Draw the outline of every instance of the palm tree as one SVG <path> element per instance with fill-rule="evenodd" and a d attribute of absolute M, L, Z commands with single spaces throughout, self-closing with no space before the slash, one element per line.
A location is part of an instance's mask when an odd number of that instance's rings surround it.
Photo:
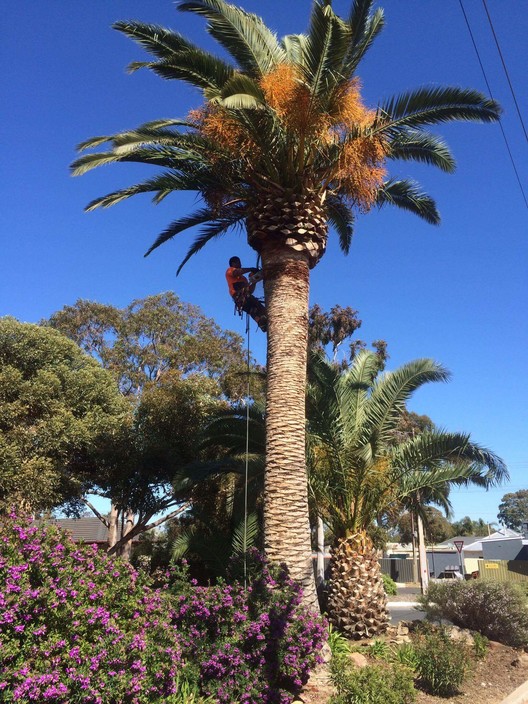
<path fill-rule="evenodd" d="M 356 69 L 384 24 L 383 10 L 372 11 L 373 0 L 355 0 L 346 19 L 335 15 L 330 0 L 314 0 L 307 34 L 291 34 L 279 40 L 260 18 L 221 0 L 190 0 L 177 3 L 178 9 L 205 17 L 209 33 L 231 57 L 232 63 L 206 52 L 176 32 L 157 26 L 134 21 L 117 22 L 114 26 L 152 54 L 155 60 L 131 64 L 131 71 L 146 67 L 165 79 L 182 80 L 202 90 L 204 104 L 183 119 L 158 120 L 119 134 L 91 138 L 79 146 L 81 150 L 110 144 L 107 151 L 85 154 L 72 165 L 75 175 L 112 162 L 138 162 L 163 168 L 152 178 L 93 200 L 86 209 L 105 208 L 140 193 L 153 193 L 156 204 L 174 191 L 195 191 L 203 197 L 202 207 L 170 223 L 146 253 L 195 225 L 201 228 L 180 267 L 212 239 L 237 226 L 246 226 L 248 242 L 262 257 L 265 297 L 268 314 L 267 363 L 268 368 L 266 474 L 265 541 L 269 558 L 287 562 L 292 575 L 304 583 L 307 603 L 315 604 L 315 588 L 311 566 L 304 436 L 309 273 L 325 252 L 328 223 L 334 226 L 343 252 L 349 252 L 355 215 L 388 203 L 409 210 L 431 223 L 440 222 L 435 203 L 413 182 L 388 178 L 387 165 L 391 159 L 417 160 L 453 172 L 454 160 L 446 144 L 425 129 L 428 125 L 456 120 L 497 121 L 500 106 L 476 91 L 452 87 L 421 88 L 390 99 L 371 110 L 362 103 Z"/>
<path fill-rule="evenodd" d="M 392 372 L 379 375 L 379 357 L 374 353 L 363 349 L 344 372 L 320 355 L 314 355 L 309 393 L 309 429 L 308 436 L 310 485 L 318 511 L 334 536 L 331 560 L 331 574 L 328 593 L 328 609 L 332 623 L 350 637 L 372 636 L 385 630 L 388 619 L 385 596 L 376 551 L 369 536 L 369 530 L 380 515 L 423 492 L 432 501 L 447 502 L 445 483 L 473 483 L 487 487 L 506 478 L 507 472 L 503 462 L 496 455 L 472 442 L 468 435 L 432 429 L 394 444 L 394 433 L 406 404 L 413 392 L 425 383 L 448 380 L 448 372 L 433 360 L 421 359 L 409 363 Z"/>

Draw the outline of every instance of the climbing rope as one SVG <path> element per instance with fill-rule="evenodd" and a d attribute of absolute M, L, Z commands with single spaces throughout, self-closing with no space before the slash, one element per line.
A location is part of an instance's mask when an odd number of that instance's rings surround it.
<path fill-rule="evenodd" d="M 247 533 L 248 511 L 248 479 L 249 457 L 249 435 L 250 413 L 250 395 L 251 391 L 250 372 L 250 316 L 246 313 L 247 358 L 247 384 L 246 407 L 246 441 L 245 464 L 244 499 L 244 533 L 243 538 L 244 560 L 243 571 L 244 569 L 244 589 L 247 589 Z"/>

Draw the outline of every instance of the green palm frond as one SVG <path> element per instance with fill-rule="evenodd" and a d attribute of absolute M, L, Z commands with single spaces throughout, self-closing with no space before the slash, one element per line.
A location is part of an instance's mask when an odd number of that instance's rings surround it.
<path fill-rule="evenodd" d="M 336 195 L 332 194 L 327 197 L 326 204 L 328 218 L 330 223 L 338 234 L 340 247 L 344 254 L 348 254 L 350 249 L 351 244 L 354 231 L 354 214 L 352 210 L 343 199 L 340 198 Z"/>
<path fill-rule="evenodd" d="M 393 98 L 380 106 L 378 110 L 380 117 L 377 131 L 389 131 L 397 127 L 405 126 L 413 128 L 428 125 L 457 120 L 488 122 L 496 121 L 500 118 L 501 109 L 498 103 L 476 90 L 447 86 L 438 87 L 422 87 Z"/>
<path fill-rule="evenodd" d="M 236 216 L 220 217 L 203 227 L 200 233 L 195 239 L 181 263 L 179 265 L 177 271 L 178 276 L 184 266 L 189 260 L 193 256 L 197 253 L 213 239 L 226 233 L 229 229 L 242 221 L 245 216 L 243 211 Z M 154 249 L 158 247 L 173 236 L 169 234 L 162 233 L 151 247 L 146 254 L 148 254 Z"/>
<path fill-rule="evenodd" d="M 379 7 L 373 14 L 372 11 L 373 0 L 355 0 L 352 7 L 348 22 L 351 32 L 351 41 L 347 56 L 345 60 L 345 74 L 347 78 L 352 77 L 357 67 L 378 35 L 383 28 L 385 23 L 383 10 Z"/>
<path fill-rule="evenodd" d="M 390 152 L 389 156 L 391 159 L 412 160 L 423 162 L 432 165 L 436 166 L 445 172 L 450 173 L 454 172 L 456 165 L 454 158 L 449 148 L 445 142 L 435 135 L 420 130 L 408 129 L 400 131 L 391 138 L 390 145 Z"/>
<path fill-rule="evenodd" d="M 284 53 L 279 44 L 276 36 L 264 23 L 258 16 L 247 12 L 222 0 L 193 0 L 186 2 L 180 2 L 177 6 L 179 10 L 193 12 L 208 18 L 208 31 L 228 52 L 235 59 L 242 70 L 250 75 L 257 78 L 269 72 L 285 58 Z"/>
<path fill-rule="evenodd" d="M 242 519 L 234 529 L 231 542 L 231 557 L 242 556 L 250 548 L 256 545 L 260 530 L 260 528 L 257 514 L 253 512 L 247 515 L 247 522 Z"/>
<path fill-rule="evenodd" d="M 379 189 L 376 202 L 379 207 L 383 206 L 387 204 L 393 205 L 417 215 L 429 223 L 437 225 L 440 223 L 440 215 L 438 211 L 434 200 L 420 189 L 420 185 L 413 181 L 404 179 L 405 180 L 389 180 Z"/>
<path fill-rule="evenodd" d="M 308 39 L 306 35 L 302 34 L 291 34 L 282 38 L 281 42 L 281 46 L 285 54 L 285 59 L 288 63 L 300 66 L 303 66 L 306 50 L 306 46 Z"/>
<path fill-rule="evenodd" d="M 178 191 L 201 191 L 211 188 L 219 188 L 221 184 L 214 172 L 204 169 L 189 169 L 189 173 L 164 172 L 152 178 L 140 183 L 111 193 L 94 200 L 86 206 L 85 211 L 91 211 L 101 207 L 109 207 L 140 193 L 155 192 L 154 201 L 159 202 L 169 194 Z"/>
<path fill-rule="evenodd" d="M 316 1 L 312 6 L 312 11 L 307 39 L 303 46 L 302 59 L 302 67 L 313 96 L 318 99 L 328 94 L 337 82 L 342 79 L 342 64 L 347 52 L 350 38 L 350 31 L 346 24 L 335 15 L 330 5 L 323 5 Z"/>
<path fill-rule="evenodd" d="M 374 383 L 368 406 L 361 429 L 361 440 L 366 443 L 374 436 L 383 443 L 390 441 L 390 433 L 393 429 L 399 417 L 404 410 L 407 402 L 413 393 L 424 384 L 431 382 L 447 381 L 450 375 L 447 369 L 433 360 L 429 359 L 418 359 L 401 366 L 393 372 L 386 372 Z"/>
<path fill-rule="evenodd" d="M 132 62 L 128 67 L 129 72 L 132 73 L 142 68 L 147 68 L 166 80 L 181 80 L 203 90 L 206 98 L 211 99 L 218 96 L 223 87 L 234 73 L 233 69 L 206 52 L 197 49 L 179 54 L 170 59 L 154 62 Z"/>
<path fill-rule="evenodd" d="M 197 225 L 202 225 L 215 219 L 215 216 L 209 208 L 202 208 L 192 213 L 184 216 L 172 222 L 158 237 L 155 242 L 144 255 L 146 258 L 152 251 L 165 242 L 174 237 L 181 232 Z"/>

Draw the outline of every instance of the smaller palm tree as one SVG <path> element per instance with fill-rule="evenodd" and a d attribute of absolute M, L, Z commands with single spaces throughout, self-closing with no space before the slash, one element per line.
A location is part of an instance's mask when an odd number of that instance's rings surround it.
<path fill-rule="evenodd" d="M 505 465 L 495 454 L 471 442 L 468 435 L 433 429 L 394 444 L 394 431 L 412 393 L 426 382 L 447 381 L 449 374 L 443 367 L 429 359 L 415 360 L 390 373 L 379 375 L 379 356 L 363 349 L 346 371 L 338 369 L 321 354 L 312 355 L 308 416 L 308 447 L 311 491 L 318 511 L 334 536 L 331 559 L 331 574 L 328 592 L 328 609 L 331 622 L 341 631 L 353 638 L 367 637 L 385 631 L 388 620 L 386 600 L 376 551 L 369 536 L 369 530 L 379 516 L 421 491 L 434 495 L 449 482 L 475 483 L 487 487 L 508 477 Z"/>

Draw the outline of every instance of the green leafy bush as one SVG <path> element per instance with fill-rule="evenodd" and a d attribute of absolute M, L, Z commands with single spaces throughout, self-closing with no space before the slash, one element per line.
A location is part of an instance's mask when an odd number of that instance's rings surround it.
<path fill-rule="evenodd" d="M 385 593 L 389 596 L 393 596 L 397 595 L 397 586 L 395 581 L 388 575 L 382 573 L 382 577 Z"/>
<path fill-rule="evenodd" d="M 371 657 L 379 659 L 388 659 L 390 652 L 390 647 L 386 641 L 380 639 L 376 639 L 368 646 L 368 652 Z"/>
<path fill-rule="evenodd" d="M 425 595 L 419 599 L 428 617 L 433 620 L 447 619 L 458 626 L 478 632 L 490 639 L 515 647 L 528 645 L 528 611 L 524 595 L 513 584 L 476 580 L 448 584 L 432 583 Z"/>
<path fill-rule="evenodd" d="M 350 643 L 346 637 L 332 626 L 332 624 L 329 624 L 328 629 L 328 639 L 327 641 L 331 651 L 332 656 L 334 658 L 348 655 L 351 651 Z"/>
<path fill-rule="evenodd" d="M 338 692 L 337 696 L 331 699 L 331 704 L 410 704 L 415 701 L 416 693 L 413 682 L 413 674 L 409 669 L 397 665 L 381 666 L 369 666 L 359 669 L 348 666 L 342 661 L 338 661 L 333 668 L 333 680 Z"/>
<path fill-rule="evenodd" d="M 448 696 L 457 692 L 465 677 L 470 665 L 470 655 L 467 645 L 458 641 L 453 641 L 443 628 L 434 633 L 423 636 L 418 636 L 414 645 L 414 649 L 416 656 L 416 673 L 421 687 L 426 691 L 434 695 Z"/>
<path fill-rule="evenodd" d="M 473 635 L 474 642 L 473 649 L 476 659 L 483 659 L 486 655 L 489 649 L 489 639 L 476 631 Z"/>
<path fill-rule="evenodd" d="M 418 664 L 418 657 L 412 643 L 403 643 L 392 650 L 392 661 L 399 664 L 407 667 L 414 672 L 417 668 Z"/>

